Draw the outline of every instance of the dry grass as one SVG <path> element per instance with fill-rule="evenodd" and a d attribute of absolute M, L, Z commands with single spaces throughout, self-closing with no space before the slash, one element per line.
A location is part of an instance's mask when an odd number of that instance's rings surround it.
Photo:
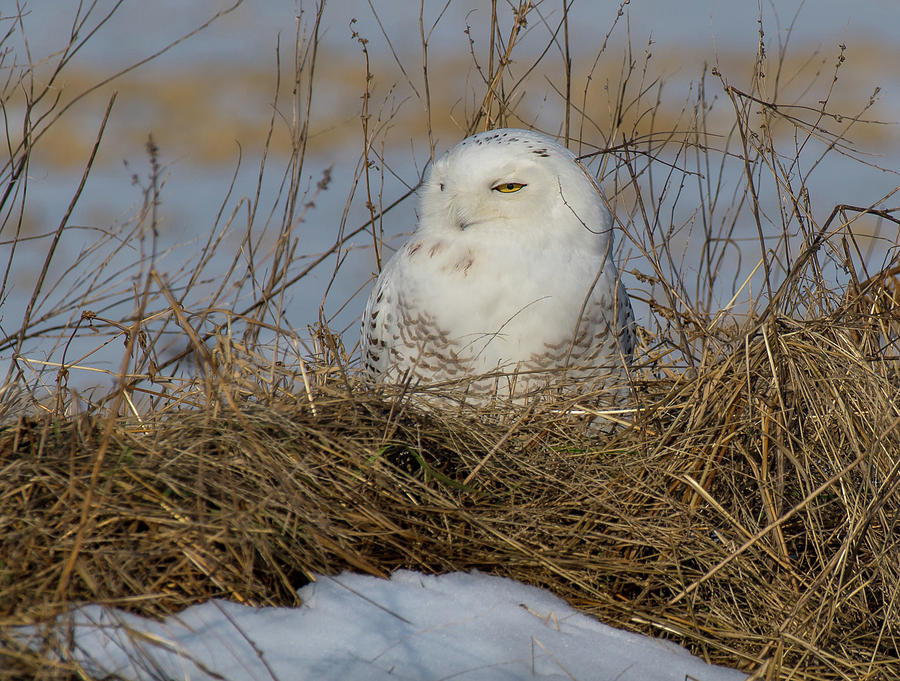
<path fill-rule="evenodd" d="M 110 127 L 98 164 L 121 165 L 121 149 L 139 147 L 151 128 L 163 149 L 177 149 L 195 165 L 207 164 L 214 168 L 232 163 L 239 151 L 237 144 L 249 148 L 266 135 L 273 79 L 270 66 L 209 63 L 198 66 L 186 64 L 177 72 L 135 72 L 96 91 L 90 100 L 100 108 L 113 91 L 118 92 L 122 113 Z M 313 102 L 318 125 L 310 130 L 309 147 L 321 155 L 359 134 L 359 88 L 363 79 L 357 55 L 333 48 L 324 50 L 318 80 L 328 84 L 327 96 Z M 443 56 L 430 67 L 430 78 L 439 83 L 453 84 L 432 93 L 430 129 L 445 143 L 458 138 L 460 111 L 458 91 L 471 64 L 467 54 Z M 842 91 L 833 103 L 835 110 L 848 110 L 871 92 L 862 90 L 873 82 L 882 82 L 893 77 L 886 71 L 900 60 L 900 49 L 892 42 L 853 44 L 853 61 L 847 64 L 844 80 L 855 85 L 854 91 Z M 54 125 L 37 157 L 42 166 L 79 169 L 93 142 L 80 132 L 92 125 L 90 118 L 63 119 Z M 678 130 L 683 113 L 681 100 L 673 96 L 658 102 L 652 122 L 635 110 L 625 111 L 625 123 L 639 134 L 648 134 L 655 130 Z M 787 58 L 784 69 L 794 75 L 789 84 L 787 98 L 798 97 L 821 64 L 823 57 L 812 59 L 799 50 Z M 400 107 L 392 113 L 391 127 L 418 140 L 429 134 L 420 111 L 412 107 Z M 654 49 L 654 59 L 663 65 L 702 65 L 709 55 L 694 45 L 687 45 L 675 55 Z M 736 74 L 752 71 L 754 54 L 730 50 L 726 44 L 716 56 L 724 71 Z M 853 139 L 873 147 L 890 145 L 895 130 L 887 126 L 870 125 L 857 128 Z M 65 91 L 86 91 L 103 76 L 96 69 L 68 72 L 64 85 Z M 396 64 L 381 62 L 371 65 L 379 85 L 386 86 L 403 79 Z M 590 75 L 597 82 L 613 82 L 618 79 L 620 66 L 615 60 L 602 61 Z M 290 149 L 289 130 L 276 127 L 270 152 L 279 156 Z M 578 94 L 588 88 L 588 69 L 576 63 L 569 87 Z M 606 102 L 597 97 L 584 102 L 587 117 L 600 121 L 607 115 Z M 529 100 L 516 111 L 523 122 L 538 116 L 542 102 Z M 551 80 L 556 76 L 554 64 L 538 63 L 530 78 Z M 10 102 L 14 107 L 23 104 L 24 95 L 18 90 Z M 780 126 L 775 133 L 790 136 L 792 126 Z M 281 84 L 285 92 L 292 84 L 287 80 Z M 206 124 L 199 130 L 196 123 L 199 119 Z"/>
<path fill-rule="evenodd" d="M 591 86 L 591 68 L 566 66 L 553 78 L 515 55 L 519 41 L 548 29 L 547 47 L 569 56 L 565 13 L 553 24 L 524 1 L 508 12 L 495 2 L 488 49 L 472 44 L 474 97 L 461 103 L 461 131 L 532 121 L 522 91 L 555 92 L 560 136 L 604 153 L 584 160 L 610 190 L 642 288 L 630 291 L 645 308 L 633 376 L 634 409 L 613 417 L 621 426 L 605 435 L 565 413 L 591 403 L 590 396 L 511 409 L 421 408 L 410 390 L 371 391 L 355 377 L 352 334 L 331 333 L 324 305 L 306 346 L 285 324 L 285 296 L 319 266 L 339 271 L 348 249 L 363 243 L 381 253 L 380 221 L 405 197 L 383 197 L 384 138 L 395 119 L 368 79 L 362 105 L 362 146 L 356 181 L 372 219 L 357 227 L 335 217 L 335 244 L 323 254 L 300 260 L 298 246 L 306 202 L 328 186 L 327 176 L 306 197 L 304 165 L 316 79 L 318 18 L 299 26 L 289 101 L 276 100 L 267 135 L 283 124 L 290 152 L 275 206 L 261 205 L 260 192 L 225 202 L 204 244 L 177 270 L 163 270 L 156 235 L 162 183 L 158 149 L 150 142 L 144 207 L 134 220 L 70 259 L 56 279 L 57 246 L 70 233 L 69 213 L 49 232 L 47 250 L 21 324 L 0 334 L 0 351 L 14 357 L 0 406 L 0 678 L 86 678 L 85 672 L 55 657 L 65 645 L 37 652 L 17 649 L 9 627 L 42 622 L 85 599 L 159 617 L 215 596 L 255 605 L 294 604 L 310 573 L 352 569 L 382 576 L 402 567 L 437 572 L 477 568 L 548 588 L 610 624 L 677 640 L 708 660 L 746 669 L 762 680 L 894 679 L 900 676 L 900 545 L 900 295 L 896 209 L 887 197 L 873 205 L 811 205 L 814 170 L 827 155 L 857 155 L 849 136 L 867 117 L 875 97 L 839 116 L 830 103 L 844 52 L 822 82 L 785 101 L 778 86 L 785 55 L 768 56 L 762 35 L 752 77 L 736 84 L 721 69 L 705 73 L 677 116 L 656 117 L 663 91 L 645 61 L 628 52 L 615 82 Z M 0 295 L 17 276 L 30 163 L 67 109 L 51 100 L 53 77 L 45 90 L 26 89 L 24 138 L 9 140 L 10 158 L 0 174 L 9 191 L 0 198 L 3 239 L 12 244 Z M 76 365 L 91 368 L 93 354 L 75 357 L 75 346 L 88 341 L 93 351 L 124 342 L 126 348 L 106 390 L 84 395 L 68 383 Z M 740 224 L 758 233 L 758 250 L 735 266 Z M 433 140 L 430 90 L 418 86 L 425 137 Z M 87 179 L 115 100 L 105 110 L 83 172 Z M 701 187 L 698 203 L 683 211 L 682 190 L 690 182 Z M 697 245 L 690 282 L 679 241 Z M 867 256 L 863 237 L 884 247 L 884 258 Z M 241 243 L 240 255 L 220 257 L 232 236 Z M 125 243 L 135 246 L 127 270 L 118 268 Z M 596 99 L 604 91 L 610 115 L 600 121 Z M 428 83 L 425 21 L 420 78 Z M 712 293 L 723 286 L 735 299 L 723 306 Z"/>
<path fill-rule="evenodd" d="M 99 602 L 159 616 L 216 596 L 256 605 L 297 605 L 296 592 L 312 572 L 332 574 L 347 568 L 383 576 L 401 567 L 437 572 L 475 568 L 547 587 L 610 624 L 679 640 L 709 660 L 760 672 L 760 678 L 827 679 L 895 678 L 900 671 L 897 585 L 900 581 L 900 461 L 900 387 L 895 334 L 888 355 L 866 356 L 850 331 L 874 340 L 878 324 L 898 325 L 899 310 L 850 319 L 845 307 L 830 318 L 801 322 L 775 317 L 760 333 L 700 367 L 695 378 L 638 380 L 636 387 L 639 409 L 633 426 L 593 438 L 550 403 L 523 420 L 516 414 L 477 415 L 453 410 L 423 412 L 401 395 L 382 395 L 348 386 L 333 367 L 310 372 L 310 389 L 266 403 L 222 398 L 203 409 L 175 411 L 150 422 L 95 414 L 65 419 L 17 417 L 0 432 L 3 581 L 0 599 L 4 625 L 43 621 L 77 601 Z M 6 667 L 19 676 L 50 674 L 48 658 L 6 650 Z"/>

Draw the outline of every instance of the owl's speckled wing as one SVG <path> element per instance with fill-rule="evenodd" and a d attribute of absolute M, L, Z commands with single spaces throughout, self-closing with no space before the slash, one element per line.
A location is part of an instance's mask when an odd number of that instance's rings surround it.
<path fill-rule="evenodd" d="M 406 244 L 389 262 L 378 278 L 368 301 L 363 317 L 362 340 L 362 355 L 363 369 L 368 379 L 395 382 L 409 379 L 427 384 L 457 380 L 473 373 L 471 352 L 466 349 L 467 343 L 454 335 L 451 329 L 442 329 L 429 309 L 427 297 L 422 301 L 422 288 L 409 273 L 411 263 L 410 244 Z M 425 262 L 424 270 L 417 273 L 420 278 L 431 278 L 429 263 Z M 439 278 L 439 272 L 434 272 L 434 276 Z"/>

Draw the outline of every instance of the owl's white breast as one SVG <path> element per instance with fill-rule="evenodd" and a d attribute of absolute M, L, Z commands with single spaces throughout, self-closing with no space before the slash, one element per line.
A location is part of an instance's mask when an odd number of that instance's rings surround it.
<path fill-rule="evenodd" d="M 546 351 L 547 346 L 566 342 L 572 338 L 585 301 L 598 274 L 604 275 L 595 290 L 606 290 L 608 273 L 601 273 L 606 259 L 599 254 L 576 250 L 566 243 L 538 246 L 482 237 L 469 239 L 415 238 L 395 256 L 385 269 L 395 286 L 403 290 L 406 308 L 427 310 L 437 327 L 452 333 L 452 342 L 460 347 L 476 374 L 514 365 Z"/>

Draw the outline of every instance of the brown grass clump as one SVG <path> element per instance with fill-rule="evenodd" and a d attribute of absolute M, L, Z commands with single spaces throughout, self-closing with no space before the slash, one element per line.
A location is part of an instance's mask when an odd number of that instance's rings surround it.
<path fill-rule="evenodd" d="M 900 673 L 897 585 L 900 581 L 897 517 L 900 512 L 900 409 L 896 338 L 882 358 L 865 355 L 847 327 L 833 323 L 834 316 L 805 322 L 773 317 L 758 333 L 700 367 L 695 376 L 638 380 L 635 424 L 606 436 L 589 436 L 554 404 L 538 406 L 531 416 L 419 410 L 407 396 L 378 394 L 347 384 L 333 367 L 312 374 L 309 392 L 271 402 L 221 400 L 217 409 L 183 409 L 149 424 L 114 417 L 18 418 L 0 432 L 3 576 L 0 603 L 3 626 L 43 621 L 75 602 L 91 600 L 157 617 L 217 596 L 255 605 L 297 605 L 296 591 L 315 572 L 333 574 L 346 568 L 382 576 L 404 567 L 433 573 L 476 568 L 548 588 L 609 624 L 675 639 L 709 660 L 757 672 L 759 678 L 803 679 L 894 678 Z M 34 654 L 16 653 L 8 639 L 3 667 L 15 675 L 48 674 L 59 666 Z"/>

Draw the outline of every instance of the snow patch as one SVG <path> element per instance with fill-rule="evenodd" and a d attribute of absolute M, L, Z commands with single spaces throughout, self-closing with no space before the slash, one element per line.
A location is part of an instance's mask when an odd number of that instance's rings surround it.
<path fill-rule="evenodd" d="M 354 681 L 476 681 L 510 681 L 522 679 L 597 681 L 745 681 L 746 673 L 710 665 L 673 643 L 615 629 L 577 611 L 549 592 L 504 578 L 473 572 L 432 576 L 400 570 L 387 580 L 347 572 L 336 577 L 321 576 L 298 592 L 304 603 L 300 608 L 254 608 L 220 600 L 200 604 L 159 622 L 97 605 L 82 606 L 58 621 L 59 634 L 72 633 L 72 656 L 95 675 L 113 674 L 136 680 L 173 679 L 247 681 L 293 681 L 303 679 Z"/>

